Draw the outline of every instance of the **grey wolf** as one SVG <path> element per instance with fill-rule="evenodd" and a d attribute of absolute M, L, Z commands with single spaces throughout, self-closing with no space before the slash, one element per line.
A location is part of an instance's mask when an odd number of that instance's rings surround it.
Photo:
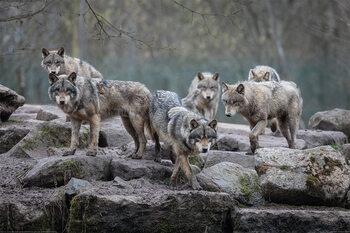
<path fill-rule="evenodd" d="M 269 81 L 273 81 L 280 82 L 280 78 L 276 70 L 271 67 L 262 65 L 259 65 L 250 70 L 248 76 L 248 80 L 258 82 Z M 270 127 L 272 132 L 276 132 L 277 134 L 277 120 L 278 119 L 275 118 L 271 119 Z"/>
<path fill-rule="evenodd" d="M 280 80 L 280 78 L 276 70 L 271 67 L 262 65 L 258 65 L 260 66 L 257 66 L 252 69 L 250 69 L 248 76 L 248 80 L 257 82 L 270 81 L 274 81 L 279 82 Z"/>
<path fill-rule="evenodd" d="M 94 156 L 97 152 L 100 121 L 113 116 L 120 115 L 122 119 L 124 126 L 133 138 L 135 143 L 135 152 L 132 158 L 141 158 L 143 154 L 147 141 L 144 132 L 146 126 L 150 132 L 149 109 L 151 94 L 145 86 L 136 82 L 132 82 L 99 80 L 78 76 L 73 71 L 69 76 L 65 75 L 58 76 L 54 74 L 49 74 L 49 78 L 50 86 L 48 91 L 50 99 L 56 103 L 60 109 L 64 111 L 71 119 L 72 127 L 72 133 L 70 149 L 63 154 L 68 155 L 74 154 L 78 146 L 79 132 L 82 120 L 90 123 L 90 138 L 89 149 L 86 155 Z M 99 93 L 102 89 L 103 94 Z"/>
<path fill-rule="evenodd" d="M 78 58 L 70 57 L 64 53 L 64 48 L 62 47 L 58 50 L 54 50 L 50 51 L 45 48 L 42 49 L 42 55 L 43 59 L 41 63 L 42 67 L 49 73 L 60 75 L 64 74 L 68 75 L 74 72 L 78 75 L 85 77 L 102 79 L 103 78 L 102 74 L 98 71 L 91 65 L 84 61 Z"/>
<path fill-rule="evenodd" d="M 215 120 L 210 121 L 201 115 L 188 110 L 181 106 L 181 100 L 176 93 L 167 91 L 156 91 L 152 96 L 150 107 L 150 116 L 152 127 L 154 131 L 156 142 L 156 155 L 159 160 L 159 151 L 160 147 L 159 142 L 159 138 L 166 144 L 171 146 L 176 156 L 176 160 L 174 170 L 171 176 L 171 182 L 174 183 L 181 168 L 183 170 L 188 180 L 188 184 L 194 189 L 201 189 L 201 188 L 189 164 L 188 159 L 188 154 L 197 154 L 201 152 L 205 153 L 209 151 L 211 144 L 215 143 L 217 136 L 217 121 Z"/>
<path fill-rule="evenodd" d="M 220 86 L 219 79 L 219 74 L 217 73 L 213 74 L 208 72 L 203 73 L 199 72 L 190 85 L 188 95 L 182 99 L 182 103 L 184 107 L 190 110 L 201 114 L 207 118 L 213 120 L 217 112 L 219 101 Z"/>
<path fill-rule="evenodd" d="M 303 102 L 300 92 L 295 83 L 286 81 L 276 82 L 255 82 L 245 81 L 234 85 L 230 85 L 223 82 L 222 84 L 223 88 L 222 100 L 225 107 L 225 112 L 226 116 L 230 117 L 238 113 L 248 120 L 251 130 L 249 136 L 251 147 L 251 152 L 254 153 L 259 146 L 258 141 L 258 137 L 263 131 L 266 126 L 268 119 L 277 118 L 279 128 L 282 134 L 286 139 L 290 148 L 296 148 L 295 141 L 301 115 Z"/>

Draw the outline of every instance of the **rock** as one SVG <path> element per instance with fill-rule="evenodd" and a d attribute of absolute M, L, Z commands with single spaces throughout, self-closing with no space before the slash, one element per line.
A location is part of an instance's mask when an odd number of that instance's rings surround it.
<path fill-rule="evenodd" d="M 50 121 L 58 118 L 59 117 L 55 114 L 51 112 L 41 109 L 40 109 L 38 113 L 37 112 L 36 120 L 46 121 Z"/>
<path fill-rule="evenodd" d="M 25 175 L 23 179 L 23 183 L 27 186 L 48 187 L 57 187 L 66 184 L 72 178 L 85 179 L 89 181 L 100 180 L 108 180 L 110 177 L 110 172 L 109 168 L 111 161 L 111 156 L 99 156 L 94 157 L 82 155 L 81 156 L 55 157 L 40 159 L 36 165 Z"/>
<path fill-rule="evenodd" d="M 70 197 L 74 196 L 92 187 L 92 184 L 89 182 L 85 180 L 75 178 L 71 178 L 66 187 L 66 189 L 65 194 L 69 196 Z"/>
<path fill-rule="evenodd" d="M 129 134 L 125 129 L 123 125 L 120 117 L 115 117 L 108 120 L 104 121 L 101 122 L 100 127 L 100 135 L 101 137 L 101 133 L 105 139 L 106 143 L 106 146 L 113 147 L 119 147 L 125 144 L 127 144 L 134 141 L 133 140 L 132 138 Z"/>
<path fill-rule="evenodd" d="M 7 127 L 5 126 L 0 129 L 0 154 L 4 153 L 8 151 L 14 146 L 28 134 L 29 130 L 29 129 L 24 128 L 16 126 L 11 126 Z"/>
<path fill-rule="evenodd" d="M 65 148 L 69 147 L 71 138 L 71 131 L 70 124 L 63 123 L 59 122 L 44 122 L 37 125 L 16 145 L 7 153 L 11 156 L 18 157 L 28 157 L 40 159 L 48 156 L 47 149 L 51 147 L 60 148 Z M 80 132 L 80 147 L 87 147 L 88 143 L 89 135 L 89 130 L 86 126 L 82 126 Z"/>
<path fill-rule="evenodd" d="M 259 175 L 260 185 L 264 196 L 266 200 L 270 200 L 277 203 L 284 203 L 296 205 L 302 204 L 317 205 L 343 206 L 346 194 L 350 186 L 349 166 L 346 163 L 344 157 L 336 150 L 329 146 L 324 146 L 302 151 L 285 148 L 266 148 L 258 149 L 257 154 L 255 157 L 256 167 Z"/>
<path fill-rule="evenodd" d="M 331 131 L 341 131 L 345 133 L 349 138 L 350 134 L 350 110 L 347 110 L 335 108 L 335 109 L 327 111 L 319 112 L 316 113 L 309 119 L 308 128 L 313 129 L 317 129 Z"/>
<path fill-rule="evenodd" d="M 111 163 L 111 174 L 113 178 L 117 176 L 124 180 L 128 180 L 137 179 L 142 177 L 146 177 L 155 180 L 161 180 L 169 179 L 172 173 L 172 168 L 160 164 L 153 161 L 148 160 L 122 159 L 113 159 Z"/>
<path fill-rule="evenodd" d="M 137 232 L 212 232 L 232 232 L 231 212 L 233 212 L 235 207 L 233 201 L 227 193 L 215 193 L 200 191 L 174 191 L 158 189 L 151 190 L 143 189 L 141 193 L 136 193 L 132 190 L 128 193 L 120 193 L 120 189 L 112 187 L 105 191 L 101 188 L 88 191 L 76 196 L 72 202 L 69 225 L 68 223 L 69 233 L 79 232 L 84 229 L 88 232 L 126 232 L 130 233 Z"/>
<path fill-rule="evenodd" d="M 188 156 L 189 162 L 192 166 L 193 165 L 197 166 L 200 170 L 204 168 L 205 162 L 205 161 L 200 154 L 192 154 L 194 155 L 190 155 Z"/>
<path fill-rule="evenodd" d="M 55 189 L 24 188 L 10 189 L 6 189 L 0 188 L 1 195 L 0 202 L 0 230 L 7 232 L 20 232 L 24 231 L 29 232 L 65 232 L 68 218 L 68 210 L 63 193 L 65 192 L 59 188 Z"/>
<path fill-rule="evenodd" d="M 216 144 L 217 148 L 215 149 L 222 151 L 236 151 L 244 149 L 248 150 L 250 148 L 248 147 L 242 147 L 241 145 L 241 149 L 239 143 L 237 140 L 233 140 L 233 137 L 231 136 L 226 135 L 224 136 L 219 138 L 219 139 Z"/>
<path fill-rule="evenodd" d="M 349 166 L 350 164 L 350 144 L 344 144 L 341 148 L 341 152 L 345 158 Z"/>
<path fill-rule="evenodd" d="M 346 197 L 345 206 L 346 208 L 350 209 L 350 190 L 349 190 Z"/>
<path fill-rule="evenodd" d="M 122 189 L 131 188 L 131 184 L 130 186 L 127 181 L 125 181 L 121 178 L 117 176 L 116 176 L 113 181 L 113 186 L 115 186 Z"/>
<path fill-rule="evenodd" d="M 22 106 L 25 102 L 25 98 L 14 91 L 0 84 L 0 120 L 3 122 L 7 121 L 11 115 L 18 107 Z"/>
<path fill-rule="evenodd" d="M 207 168 L 219 163 L 224 162 L 230 162 L 239 164 L 244 167 L 254 169 L 254 156 L 248 155 L 246 155 L 246 152 L 234 152 L 224 151 L 214 150 L 210 150 L 207 154 L 207 158 L 205 164 L 205 168 Z"/>
<path fill-rule="evenodd" d="M 232 197 L 244 204 L 251 205 L 259 204 L 263 202 L 263 201 L 258 181 L 258 176 L 255 170 L 242 167 L 241 165 L 228 162 L 223 162 L 207 168 L 206 168 L 200 173 L 197 176 L 198 181 L 204 190 L 219 192 L 225 192 L 229 193 Z"/>
<path fill-rule="evenodd" d="M 346 135 L 342 132 L 334 131 L 330 131 L 310 130 L 299 130 L 296 138 L 303 139 L 306 143 L 307 148 L 312 148 L 324 145 L 343 145 L 346 141 Z"/>
<path fill-rule="evenodd" d="M 247 208 L 239 209 L 237 214 L 233 220 L 235 224 L 234 228 L 234 232 L 346 232 L 350 231 L 350 211 L 338 210 L 298 209 L 294 208 L 262 207 L 257 208 Z"/>

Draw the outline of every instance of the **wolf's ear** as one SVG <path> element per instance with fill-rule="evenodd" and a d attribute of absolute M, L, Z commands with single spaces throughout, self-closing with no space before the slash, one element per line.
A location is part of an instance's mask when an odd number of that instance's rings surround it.
<path fill-rule="evenodd" d="M 49 52 L 46 48 L 42 48 L 42 54 L 43 58 L 47 57 L 50 53 Z"/>
<path fill-rule="evenodd" d="M 244 94 L 244 90 L 245 88 L 243 84 L 239 84 L 237 88 L 236 87 L 236 91 L 240 94 Z"/>
<path fill-rule="evenodd" d="M 190 130 L 196 129 L 199 125 L 199 123 L 194 119 L 193 118 L 190 122 Z"/>
<path fill-rule="evenodd" d="M 217 127 L 217 122 L 215 119 L 213 120 L 212 121 L 208 123 L 209 127 L 210 127 L 216 131 Z"/>
<path fill-rule="evenodd" d="M 67 79 L 72 83 L 75 85 L 75 83 L 77 76 L 75 72 L 72 72 L 68 77 Z"/>
<path fill-rule="evenodd" d="M 50 73 L 49 76 L 49 80 L 50 86 L 54 84 L 59 78 L 54 74 Z"/>
<path fill-rule="evenodd" d="M 224 82 L 222 82 L 222 89 L 223 93 L 227 91 L 228 89 L 228 84 L 227 84 Z"/>
<path fill-rule="evenodd" d="M 57 54 L 62 57 L 64 56 L 64 48 L 62 47 L 58 50 Z"/>
<path fill-rule="evenodd" d="M 270 72 L 266 72 L 263 78 L 265 81 L 269 81 L 270 80 L 269 76 L 270 78 Z"/>
<path fill-rule="evenodd" d="M 212 78 L 216 81 L 218 81 L 219 77 L 219 73 L 217 71 L 213 76 Z"/>
<path fill-rule="evenodd" d="M 250 69 L 250 72 L 254 78 L 255 77 L 257 76 L 255 72 L 254 73 L 253 69 Z"/>
<path fill-rule="evenodd" d="M 198 71 L 197 76 L 199 80 L 200 81 L 204 79 L 205 78 L 201 72 L 199 72 Z"/>

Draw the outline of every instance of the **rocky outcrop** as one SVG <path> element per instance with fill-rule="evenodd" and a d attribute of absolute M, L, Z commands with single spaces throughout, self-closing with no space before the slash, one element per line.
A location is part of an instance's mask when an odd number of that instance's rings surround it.
<path fill-rule="evenodd" d="M 41 159 L 38 162 L 23 178 L 23 182 L 26 186 L 49 187 L 58 187 L 68 183 L 69 180 L 74 177 L 75 178 L 85 179 L 89 181 L 98 180 L 110 180 L 110 171 L 109 167 L 111 162 L 111 157 L 99 155 L 95 157 L 86 156 L 82 155 L 83 156 L 76 156 L 62 157 L 58 156 Z"/>
<path fill-rule="evenodd" d="M 350 110 L 347 110 L 336 108 L 335 109 L 327 111 L 319 112 L 315 113 L 309 120 L 308 127 L 311 129 L 317 129 L 329 131 L 341 131 L 345 133 L 349 138 L 350 134 Z"/>
<path fill-rule="evenodd" d="M 142 190 L 135 189 L 119 189 L 111 186 L 103 188 L 99 187 L 76 196 L 72 201 L 69 224 L 68 227 L 70 233 L 79 232 L 84 229 L 88 232 L 96 232 L 102 229 L 106 232 L 161 232 L 232 232 L 233 226 L 232 227 L 231 214 L 235 208 L 234 203 L 229 194 L 223 193 L 216 193 L 200 191 L 177 191 L 165 190 L 159 186 L 153 188 L 148 186 Z"/>
<path fill-rule="evenodd" d="M 246 152 L 234 152 L 226 151 L 214 150 L 210 150 L 207 154 L 205 164 L 205 168 L 207 168 L 222 162 L 227 162 L 236 163 L 246 168 L 249 168 L 254 169 L 254 156 L 248 155 L 246 155 Z"/>
<path fill-rule="evenodd" d="M 263 201 L 259 185 L 258 176 L 255 170 L 251 169 L 245 168 L 238 164 L 227 162 L 222 162 L 208 168 L 205 168 L 202 172 L 197 175 L 198 180 L 203 189 L 211 191 L 220 192 L 224 192 L 228 193 L 235 199 L 244 204 L 251 205 L 261 204 Z"/>
<path fill-rule="evenodd" d="M 301 204 L 320 205 L 343 206 L 345 198 L 350 186 L 350 168 L 345 161 L 344 156 L 338 151 L 329 146 L 323 146 L 303 151 L 284 148 L 266 148 L 258 149 L 256 157 L 256 168 L 259 175 L 260 185 L 265 199 L 273 202 L 293 204 L 296 205 Z"/>
<path fill-rule="evenodd" d="M 292 208 L 280 206 L 282 207 L 275 206 L 277 207 L 257 207 L 239 209 L 233 221 L 235 222 L 234 232 L 345 232 L 350 231 L 350 211 L 320 208 L 319 209 L 303 208 L 298 209 L 297 207 Z"/>
<path fill-rule="evenodd" d="M 0 84 L 0 120 L 3 122 L 7 121 L 11 115 L 18 107 L 22 106 L 25 102 L 25 98 L 14 91 Z"/>

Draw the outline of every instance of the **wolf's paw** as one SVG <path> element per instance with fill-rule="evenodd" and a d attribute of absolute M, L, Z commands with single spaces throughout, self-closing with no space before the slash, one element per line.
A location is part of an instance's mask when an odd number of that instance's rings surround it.
<path fill-rule="evenodd" d="M 251 151 L 253 150 L 249 149 L 246 153 L 246 155 L 254 155 L 255 153 Z"/>
<path fill-rule="evenodd" d="M 86 154 L 88 156 L 93 156 L 93 157 L 97 155 L 97 150 L 88 150 Z"/>
<path fill-rule="evenodd" d="M 134 159 L 142 159 L 142 155 L 139 155 L 135 153 L 131 155 L 131 158 Z"/>
<path fill-rule="evenodd" d="M 158 163 L 162 163 L 160 162 L 162 161 L 160 157 L 156 157 L 155 159 L 154 157 L 154 161 Z"/>
<path fill-rule="evenodd" d="M 65 151 L 62 155 L 63 156 L 65 156 L 74 155 L 76 151 L 76 149 L 69 149 Z"/>
<path fill-rule="evenodd" d="M 202 190 L 203 189 L 199 184 L 198 182 L 194 182 L 191 186 L 193 190 Z"/>

